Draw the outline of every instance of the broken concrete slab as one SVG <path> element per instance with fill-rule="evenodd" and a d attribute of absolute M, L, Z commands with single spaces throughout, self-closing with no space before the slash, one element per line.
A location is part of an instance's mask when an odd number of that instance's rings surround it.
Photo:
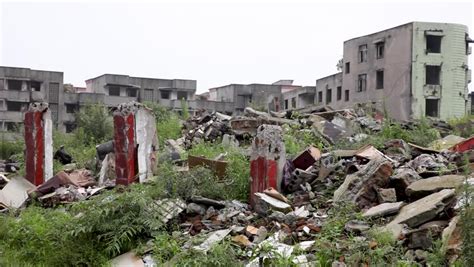
<path fill-rule="evenodd" d="M 271 187 L 264 190 L 263 193 L 273 198 L 277 199 L 286 203 L 289 203 L 289 200 L 284 196 L 273 188 Z"/>
<path fill-rule="evenodd" d="M 394 202 L 396 202 L 397 201 L 396 192 L 394 188 L 378 188 L 377 191 L 379 203 Z"/>
<path fill-rule="evenodd" d="M 189 155 L 188 158 L 188 164 L 190 168 L 193 168 L 199 166 L 203 166 L 213 171 L 217 177 L 222 178 L 226 177 L 226 171 L 228 163 L 227 161 L 217 160 L 208 159 L 204 157 Z"/>
<path fill-rule="evenodd" d="M 421 177 L 416 171 L 409 167 L 402 167 L 395 169 L 394 173 L 390 178 L 390 186 L 394 188 L 395 188 L 397 197 L 397 199 L 401 200 L 405 200 L 407 197 L 406 192 L 406 188 L 412 183 L 416 181 L 421 179 Z"/>
<path fill-rule="evenodd" d="M 369 224 L 363 221 L 351 220 L 345 224 L 344 228 L 347 232 L 359 234 L 367 231 L 371 228 Z"/>
<path fill-rule="evenodd" d="M 393 163 L 395 162 L 394 160 L 385 155 L 380 151 L 373 146 L 371 145 L 365 145 L 356 151 L 355 155 L 359 157 L 365 158 L 369 160 L 376 160 L 385 159 Z"/>
<path fill-rule="evenodd" d="M 373 207 L 363 213 L 363 217 L 381 217 L 397 213 L 405 204 L 404 202 L 397 202 L 395 203 L 383 203 Z"/>
<path fill-rule="evenodd" d="M 219 242 L 225 238 L 232 230 L 230 229 L 223 229 L 225 230 L 220 230 L 212 232 L 204 242 L 197 246 L 194 246 L 193 249 L 204 252 L 207 252 L 212 246 L 213 245 Z"/>
<path fill-rule="evenodd" d="M 23 177 L 15 177 L 11 178 L 7 185 L 0 191 L 0 205 L 9 208 L 20 208 L 29 197 L 29 193 L 36 189 L 36 186 L 35 186 Z"/>
<path fill-rule="evenodd" d="M 291 205 L 290 205 L 287 203 L 267 195 L 263 193 L 258 193 L 258 192 L 254 194 L 262 201 L 266 203 L 273 209 L 284 212 L 287 212 L 292 210 Z"/>
<path fill-rule="evenodd" d="M 406 194 L 411 198 L 419 198 L 444 189 L 451 189 L 449 188 L 455 189 L 459 187 L 463 184 L 466 179 L 466 177 L 462 175 L 446 175 L 442 176 L 437 176 L 429 178 L 419 180 L 412 183 L 406 188 Z"/>
<path fill-rule="evenodd" d="M 444 189 L 439 192 L 434 193 L 416 201 L 409 204 L 401 208 L 399 213 L 389 224 L 406 224 L 410 227 L 415 227 L 420 225 L 434 218 L 442 211 L 447 207 L 454 198 L 455 194 L 455 189 Z"/>
<path fill-rule="evenodd" d="M 460 219 L 460 216 L 455 216 L 450 220 L 448 227 L 445 228 L 442 233 L 442 246 L 441 250 L 447 257 L 451 262 L 455 260 L 461 254 L 462 236 L 462 231 L 459 223 Z"/>
<path fill-rule="evenodd" d="M 375 160 L 371 160 L 356 173 L 347 176 L 344 182 L 334 193 L 333 201 L 337 202 L 342 201 L 354 201 L 359 208 L 370 208 L 378 203 L 377 194 L 374 188 L 382 188 L 387 186 L 389 182 L 389 178 L 393 171 L 391 163 L 384 159 L 379 159 Z"/>

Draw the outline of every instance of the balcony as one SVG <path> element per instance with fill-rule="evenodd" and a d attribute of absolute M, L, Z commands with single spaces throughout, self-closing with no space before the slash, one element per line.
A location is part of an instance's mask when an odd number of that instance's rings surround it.
<path fill-rule="evenodd" d="M 0 120 L 3 121 L 19 122 L 23 122 L 23 113 L 19 111 L 0 111 Z"/>
<path fill-rule="evenodd" d="M 78 102 L 78 94 L 72 93 L 64 93 L 64 97 L 63 99 L 65 104 L 74 104 Z"/>
<path fill-rule="evenodd" d="M 125 103 L 132 101 L 137 101 L 137 97 L 133 97 L 117 96 L 106 96 L 104 100 L 104 104 L 107 106 L 116 106 L 120 104 Z"/>
<path fill-rule="evenodd" d="M 0 90 L 0 98 L 6 99 L 10 101 L 21 102 L 30 102 L 30 92 L 26 91 L 22 91 L 4 90 Z"/>

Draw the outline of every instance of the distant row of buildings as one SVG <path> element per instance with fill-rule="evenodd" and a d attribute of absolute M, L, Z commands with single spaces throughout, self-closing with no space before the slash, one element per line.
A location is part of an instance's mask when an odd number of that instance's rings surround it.
<path fill-rule="evenodd" d="M 184 100 L 191 112 L 202 109 L 230 114 L 241 114 L 247 105 L 261 110 L 274 111 L 296 110 L 311 106 L 328 106 L 334 109 L 351 108 L 363 106 L 386 112 L 392 117 L 399 120 L 406 120 L 427 116 L 445 120 L 454 117 L 460 117 L 470 112 L 472 102 L 469 98 L 468 85 L 471 81 L 471 72 L 468 66 L 468 55 L 472 53 L 469 44 L 474 41 L 469 38 L 467 26 L 445 23 L 412 22 L 400 26 L 344 41 L 343 58 L 338 65 L 339 72 L 316 80 L 315 86 L 294 86 L 292 80 L 283 80 L 270 84 L 234 84 L 213 88 L 201 95 L 196 95 L 196 80 L 143 78 L 124 75 L 106 74 L 87 80 L 85 88 L 64 84 L 62 72 L 34 70 L 26 68 L 0 67 L 0 130 L 14 130 L 23 120 L 23 113 L 30 102 L 45 101 L 49 103 L 54 123 L 61 130 L 68 132 L 75 128 L 75 112 L 88 103 L 102 103 L 110 107 L 133 100 L 141 102 L 149 101 L 158 103 L 173 110 L 180 111 Z"/>

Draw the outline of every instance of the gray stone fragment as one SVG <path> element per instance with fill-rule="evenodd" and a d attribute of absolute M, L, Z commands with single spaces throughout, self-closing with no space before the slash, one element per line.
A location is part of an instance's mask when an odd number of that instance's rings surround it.
<path fill-rule="evenodd" d="M 443 211 L 447 204 L 452 200 L 455 195 L 455 189 L 443 189 L 442 191 L 432 194 L 409 204 L 401 208 L 400 212 L 390 224 L 399 224 L 404 223 L 411 227 L 415 227 L 434 218 L 442 211 Z"/>
<path fill-rule="evenodd" d="M 398 212 L 405 204 L 404 202 L 397 202 L 395 203 L 386 203 L 380 204 L 371 208 L 364 213 L 362 217 L 379 217 L 394 214 Z"/>
<path fill-rule="evenodd" d="M 445 175 L 443 176 L 437 176 L 416 181 L 409 185 L 406 190 L 406 194 L 410 197 L 420 197 L 425 196 L 431 193 L 439 191 L 443 189 L 457 188 L 462 185 L 465 180 L 465 177 L 461 175 Z"/>

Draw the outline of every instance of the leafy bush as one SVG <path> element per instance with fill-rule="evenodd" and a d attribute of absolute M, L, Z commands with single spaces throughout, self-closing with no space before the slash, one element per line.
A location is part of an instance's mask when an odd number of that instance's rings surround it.
<path fill-rule="evenodd" d="M 283 139 L 285 146 L 286 154 L 290 157 L 295 156 L 305 149 L 311 145 L 321 149 L 323 148 L 323 143 L 319 137 L 311 130 L 307 129 L 302 130 L 296 127 L 288 126 L 284 130 Z"/>
<path fill-rule="evenodd" d="M 0 143 L 0 159 L 7 159 L 14 155 L 19 155 L 23 154 L 24 145 L 24 141 L 23 140 L 11 141 L 1 140 Z"/>
<path fill-rule="evenodd" d="M 72 133 L 64 133 L 57 130 L 53 130 L 53 142 L 54 152 L 63 144 L 65 151 L 69 153 L 79 168 L 87 168 L 93 170 L 94 168 L 94 159 L 96 155 L 96 151 L 95 147 L 96 143 L 91 143 L 90 144 L 91 140 L 87 141 L 86 142 L 87 138 L 83 128 L 78 128 Z M 54 166 L 55 170 L 60 170 L 61 164 L 55 161 Z"/>
<path fill-rule="evenodd" d="M 156 124 L 158 139 L 159 144 L 161 148 L 164 146 L 164 142 L 168 139 L 176 139 L 181 137 L 181 130 L 182 126 L 178 115 L 174 112 L 153 102 L 146 102 L 145 105 L 152 110 L 156 120 Z"/>
<path fill-rule="evenodd" d="M 90 104 L 80 109 L 81 110 L 77 113 L 76 122 L 77 120 L 78 130 L 83 131 L 78 135 L 82 137 L 81 141 L 89 145 L 95 145 L 112 139 L 113 133 L 113 129 L 112 118 L 109 114 L 106 107 L 101 104 Z"/>
<path fill-rule="evenodd" d="M 448 121 L 448 122 L 453 129 L 454 129 L 453 134 L 463 137 L 467 138 L 473 135 L 474 135 L 474 129 L 473 125 L 474 119 L 474 115 L 469 115 L 459 118 L 455 118 Z"/>
<path fill-rule="evenodd" d="M 242 151 L 237 148 L 231 147 L 227 147 L 217 143 L 199 143 L 201 144 L 194 145 L 192 149 L 188 151 L 188 155 L 203 156 L 211 159 L 222 153 L 227 153 L 226 158 L 228 162 L 225 180 L 220 184 L 225 184 L 223 194 L 219 198 L 232 199 L 236 199 L 244 201 L 248 200 L 250 169 L 249 160 Z"/>

